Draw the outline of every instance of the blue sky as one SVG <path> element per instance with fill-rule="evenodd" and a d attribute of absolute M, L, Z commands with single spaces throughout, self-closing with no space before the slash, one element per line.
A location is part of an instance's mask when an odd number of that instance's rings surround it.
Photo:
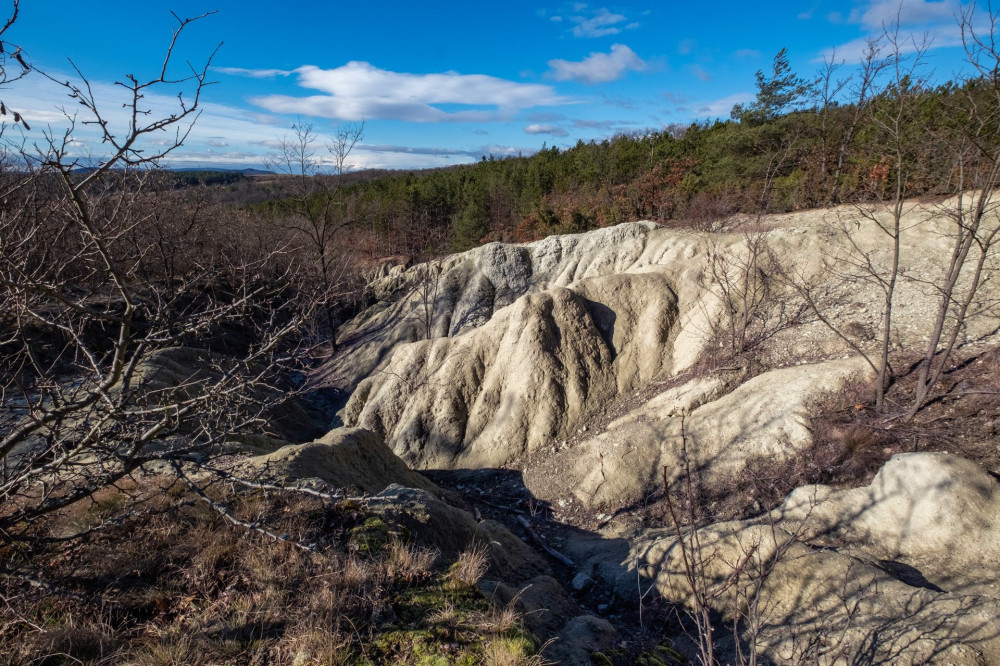
<path fill-rule="evenodd" d="M 22 47 L 32 62 L 58 79 L 73 78 L 67 57 L 87 76 L 113 123 L 121 122 L 114 82 L 127 74 L 150 78 L 159 67 L 175 21 L 169 11 L 191 17 L 214 9 L 217 13 L 189 26 L 178 45 L 174 64 L 201 63 L 223 42 L 212 62 L 211 85 L 203 95 L 203 112 L 182 150 L 170 155 L 171 166 L 258 167 L 295 121 L 312 124 L 322 142 L 340 123 L 365 121 L 365 137 L 349 160 L 357 168 L 420 168 L 474 161 L 484 154 L 529 154 L 545 144 L 563 147 L 613 134 L 725 116 L 735 103 L 753 99 L 755 70 L 768 70 L 775 52 L 786 46 L 793 69 L 803 77 L 812 77 L 829 54 L 846 62 L 839 75 L 848 76 L 866 38 L 881 32 L 884 21 L 900 16 L 903 29 L 932 38 L 927 73 L 942 82 L 963 71 L 959 35 L 954 16 L 968 0 L 809 0 L 798 2 L 521 2 L 296 2 L 208 0 L 170 2 L 22 0 L 21 17 L 5 37 Z M 40 140 L 45 129 L 59 131 L 67 125 L 59 106 L 73 110 L 64 92 L 40 76 L 30 76 L 2 91 L 2 99 L 29 119 L 28 141 Z M 102 147 L 80 117 L 73 149 L 97 157 Z M 149 98 L 156 110 L 170 107 L 172 90 Z"/>

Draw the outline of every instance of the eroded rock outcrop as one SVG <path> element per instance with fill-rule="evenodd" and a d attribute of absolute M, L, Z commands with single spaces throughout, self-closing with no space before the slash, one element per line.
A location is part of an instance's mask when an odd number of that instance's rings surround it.
<path fill-rule="evenodd" d="M 708 603 L 730 621 L 739 617 L 748 632 L 758 625 L 757 636 L 745 636 L 777 663 L 883 663 L 1000 664 L 1000 591 L 996 587 L 995 564 L 1000 557 L 995 520 L 997 481 L 970 462 L 942 454 L 899 455 L 885 465 L 870 487 L 838 492 L 814 486 L 798 489 L 776 513 L 756 520 L 716 524 L 699 530 L 696 540 L 686 533 L 683 548 L 673 529 L 650 530 L 634 541 L 629 558 L 666 599 L 694 606 L 690 563 L 694 561 L 701 590 L 721 590 Z"/>
<path fill-rule="evenodd" d="M 515 467 L 534 497 L 608 512 L 637 505 L 690 468 L 697 471 L 699 483 L 724 488 L 756 458 L 785 462 L 809 449 L 814 437 L 809 416 L 818 404 L 873 373 L 857 349 L 872 350 L 881 318 L 879 285 L 851 274 L 850 251 L 877 264 L 887 259 L 878 227 L 847 208 L 768 218 L 762 232 L 782 282 L 763 275 L 768 299 L 757 319 L 767 327 L 754 350 L 755 364 L 700 362 L 725 343 L 727 307 L 711 268 L 746 260 L 746 236 L 674 231 L 643 222 L 518 246 L 492 244 L 430 264 L 384 271 L 372 290 L 384 299 L 344 329 L 343 352 L 326 369 L 326 383 L 353 392 L 342 414 L 346 423 L 368 429 L 415 469 Z M 843 491 L 814 485 L 792 493 L 778 511 L 755 520 L 715 524 L 698 530 L 700 585 L 722 590 L 709 603 L 728 622 L 743 617 L 764 655 L 779 663 L 1000 663 L 1000 597 L 996 589 L 999 538 L 992 518 L 1000 513 L 996 480 L 970 463 L 940 455 L 893 458 L 867 488 Z M 691 572 L 673 529 L 599 539 L 586 548 L 566 542 L 566 551 L 624 604 L 646 585 L 673 602 L 692 603 Z M 934 207 L 914 206 L 905 213 L 908 232 L 894 313 L 893 349 L 920 347 L 939 295 L 933 286 L 948 224 Z M 376 504 L 422 533 L 428 545 L 454 550 L 493 528 L 423 492 L 390 488 Z M 995 337 L 1000 320 L 986 307 L 964 331 L 968 345 Z M 533 576 L 542 599 L 551 590 L 542 569 L 527 566 L 524 579 L 495 587 L 496 594 L 515 593 Z M 584 645 L 605 645 L 613 638 L 595 618 L 577 618 Z M 528 560 L 515 539 L 508 568 Z M 818 308 L 841 328 L 835 334 L 816 314 Z M 801 300 L 806 289 L 817 309 Z"/>
<path fill-rule="evenodd" d="M 530 488 L 544 498 L 571 497 L 589 507 L 628 506 L 661 484 L 664 466 L 672 478 L 679 474 L 680 442 L 684 442 L 691 461 L 709 484 L 725 485 L 755 456 L 786 460 L 807 449 L 812 440 L 808 414 L 818 401 L 870 376 L 869 364 L 812 313 L 786 279 L 798 280 L 857 345 L 868 347 L 879 324 L 872 284 L 835 270 L 849 251 L 866 252 L 876 262 L 881 255 L 877 226 L 858 224 L 849 241 L 833 230 L 851 222 L 852 208 L 774 217 L 765 231 L 769 262 L 786 277 L 784 282 L 766 277 L 768 299 L 758 317 L 765 327 L 756 352 L 769 370 L 740 384 L 746 373 L 715 373 L 688 388 L 699 394 L 695 403 L 677 413 L 670 397 L 658 399 L 650 387 L 669 383 L 697 364 L 713 344 L 725 343 L 726 311 L 723 289 L 712 274 L 721 265 L 747 265 L 748 244 L 743 234 L 694 233 L 635 223 L 517 246 L 494 243 L 439 261 L 390 272 L 378 281 L 376 292 L 391 295 L 345 329 L 344 352 L 327 368 L 326 380 L 354 390 L 342 414 L 345 423 L 377 431 L 396 454 L 414 468 L 481 468 L 511 464 L 523 470 Z M 894 345 L 922 343 L 920 326 L 933 310 L 936 294 L 925 281 L 904 279 L 899 286 Z M 908 210 L 907 260 L 927 262 L 940 252 L 943 223 L 931 207 Z M 580 437 L 599 410 L 641 389 L 652 401 Z M 533 469 L 529 455 L 554 449 L 560 454 L 546 469 Z M 739 273 L 727 277 L 726 289 L 740 289 Z M 992 330 L 988 315 L 973 327 L 981 333 Z"/>
<path fill-rule="evenodd" d="M 971 461 L 945 453 L 915 453 L 892 456 L 867 487 L 838 491 L 826 486 L 804 486 L 794 491 L 774 513 L 776 519 L 798 531 L 802 539 L 824 547 L 848 545 L 862 549 L 890 565 L 903 565 L 900 570 L 917 581 L 951 592 L 966 594 L 986 594 L 1000 599 L 1000 487 L 996 478 Z"/>
<path fill-rule="evenodd" d="M 396 269 L 372 283 L 371 290 L 380 300 L 341 330 L 341 353 L 321 372 L 323 383 L 351 391 L 361 380 L 386 366 L 398 346 L 422 339 L 458 335 L 484 325 L 493 315 L 526 294 L 572 285 L 591 278 L 656 271 L 667 276 L 683 308 L 700 297 L 703 261 L 710 243 L 700 235 L 680 232 L 665 237 L 654 223 L 642 222 L 623 224 L 582 234 L 555 236 L 524 245 L 488 244 L 470 251 L 404 270 Z M 688 335 L 692 339 L 682 344 L 683 349 L 699 335 Z M 656 242 L 650 242 L 655 232 Z"/>
<path fill-rule="evenodd" d="M 345 409 L 345 422 L 378 431 L 407 463 L 420 467 L 494 467 L 570 433 L 587 415 L 591 407 L 605 403 L 658 375 L 671 362 L 667 341 L 677 316 L 676 297 L 662 274 L 647 274 L 586 279 L 573 288 L 557 288 L 524 296 L 482 326 L 465 334 L 400 346 L 385 369 L 362 381 Z"/>
<path fill-rule="evenodd" d="M 690 469 L 697 470 L 700 482 L 715 487 L 733 480 L 752 458 L 765 457 L 778 462 L 791 459 L 813 443 L 808 414 L 820 400 L 840 390 L 845 383 L 867 376 L 867 365 L 860 359 L 852 358 L 768 371 L 727 392 L 724 374 L 697 377 L 660 395 L 610 423 L 604 431 L 557 455 L 551 464 L 567 471 L 562 477 L 530 468 L 525 471 L 526 485 L 541 498 L 552 500 L 570 495 L 587 507 L 604 509 L 632 505 L 663 485 L 663 469 L 672 483 L 684 470 L 685 455 Z"/>

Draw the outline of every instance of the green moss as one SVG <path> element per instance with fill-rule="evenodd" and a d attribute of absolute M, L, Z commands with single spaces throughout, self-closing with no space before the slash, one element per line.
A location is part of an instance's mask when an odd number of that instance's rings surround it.
<path fill-rule="evenodd" d="M 441 641 L 431 630 L 408 628 L 383 632 L 374 636 L 366 651 L 362 664 L 384 664 L 388 663 L 411 664 L 415 666 L 444 666 L 454 664 L 478 664 L 479 645 L 474 641 L 472 645 Z"/>
<path fill-rule="evenodd" d="M 393 601 L 393 608 L 399 618 L 406 622 L 418 622 L 423 620 L 435 611 L 439 611 L 449 606 L 453 607 L 458 620 L 462 621 L 472 612 L 484 612 L 489 609 L 489 602 L 477 588 L 453 589 L 443 577 L 436 577 L 430 585 L 402 590 Z"/>
<path fill-rule="evenodd" d="M 490 602 L 477 587 L 454 588 L 445 574 L 438 574 L 423 584 L 401 589 L 392 600 L 395 624 L 378 629 L 366 649 L 362 664 L 396 663 L 423 666 L 435 666 L 447 664 L 471 665 L 482 663 L 486 650 L 490 644 L 500 643 L 505 652 L 526 657 L 537 652 L 540 643 L 534 635 L 519 626 L 500 634 L 483 629 L 480 618 L 491 610 Z M 444 610 L 449 619 L 439 622 L 435 614 Z"/>
<path fill-rule="evenodd" d="M 372 554 L 381 551 L 394 537 L 408 542 L 410 535 L 405 528 L 388 523 L 383 518 L 376 516 L 369 516 L 359 525 L 350 530 L 350 542 L 357 547 L 359 552 Z"/>

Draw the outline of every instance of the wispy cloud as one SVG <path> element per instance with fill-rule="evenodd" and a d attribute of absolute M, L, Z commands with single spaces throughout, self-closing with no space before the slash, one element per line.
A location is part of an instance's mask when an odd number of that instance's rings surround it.
<path fill-rule="evenodd" d="M 357 145 L 355 149 L 363 152 L 384 153 L 392 153 L 410 155 L 441 156 L 460 156 L 477 158 L 485 153 L 482 148 L 472 150 L 443 148 L 439 147 L 419 147 L 385 144 L 370 144 L 362 143 Z"/>
<path fill-rule="evenodd" d="M 547 124 L 531 124 L 524 127 L 524 132 L 530 135 L 536 135 L 543 134 L 558 137 L 563 137 L 568 136 L 568 132 L 563 128 L 555 125 Z"/>
<path fill-rule="evenodd" d="M 212 67 L 213 71 L 228 75 L 242 76 L 261 79 L 269 79 L 279 77 L 287 77 L 295 73 L 294 70 L 266 69 L 250 69 L 234 67 Z"/>
<path fill-rule="evenodd" d="M 565 114 L 548 112 L 534 112 L 524 115 L 525 119 L 534 123 L 548 123 L 565 120 Z"/>
<path fill-rule="evenodd" d="M 897 40 L 901 54 L 911 53 L 918 48 L 941 48 L 961 45 L 961 32 L 956 18 L 962 8 L 958 0 L 869 0 L 846 15 L 835 11 L 827 14 L 827 20 L 836 24 L 850 23 L 860 25 L 866 34 L 849 42 L 822 51 L 813 61 L 818 62 L 832 57 L 850 63 L 860 62 L 864 56 L 870 39 L 880 37 L 886 29 L 898 28 Z"/>
<path fill-rule="evenodd" d="M 572 124 L 575 128 L 580 129 L 600 130 L 606 133 L 611 133 L 625 131 L 637 125 L 635 122 L 624 120 L 599 120 L 575 119 Z"/>
<path fill-rule="evenodd" d="M 572 121 L 574 127 L 582 129 L 596 129 L 609 130 L 618 124 L 614 121 L 604 121 L 580 119 L 576 119 Z"/>
<path fill-rule="evenodd" d="M 738 58 L 745 59 L 758 58 L 762 55 L 760 51 L 755 49 L 740 49 L 734 52 L 734 56 Z"/>
<path fill-rule="evenodd" d="M 692 75 L 699 79 L 700 81 L 705 82 L 712 80 L 712 77 L 702 66 L 695 64 L 688 66 L 688 69 Z"/>
<path fill-rule="evenodd" d="M 677 48 L 678 52 L 682 55 L 687 55 L 693 52 L 697 45 L 697 41 L 693 39 L 688 38 L 683 40 L 679 43 Z"/>
<path fill-rule="evenodd" d="M 275 126 L 262 124 L 261 119 L 272 120 L 272 116 L 249 113 L 243 109 L 204 100 L 199 104 L 201 112 L 181 148 L 170 153 L 167 164 L 222 163 L 259 165 L 262 154 L 269 151 L 271 146 L 255 142 L 275 132 Z M 73 126 L 73 139 L 70 144 L 70 157 L 95 162 L 106 157 L 107 149 L 97 125 L 67 94 L 67 89 L 44 77 L 31 75 L 4 93 L 4 100 L 7 105 L 20 111 L 30 121 L 38 119 L 26 136 L 26 141 L 44 143 L 42 132 L 50 131 L 57 135 Z M 127 107 L 128 99 L 120 85 L 95 79 L 88 83 L 100 106 L 108 131 L 119 136 L 126 132 L 132 119 Z M 164 118 L 178 112 L 178 101 L 175 95 L 148 90 L 144 94 L 140 108 L 150 111 L 148 118 Z M 157 133 L 141 138 L 136 147 L 149 153 L 171 146 L 177 137 L 172 133 Z M 74 75 L 64 72 L 51 72 L 56 80 L 72 80 Z M 63 108 L 77 115 L 74 122 L 62 112 Z M 188 122 L 177 126 L 183 131 L 189 127 Z"/>
<path fill-rule="evenodd" d="M 558 81 L 565 81 L 570 80 L 590 84 L 614 81 L 622 77 L 629 71 L 642 71 L 648 66 L 631 48 L 622 44 L 614 44 L 609 53 L 594 52 L 582 61 L 571 61 L 556 59 L 548 61 L 550 68 L 549 76 Z"/>
<path fill-rule="evenodd" d="M 299 86 L 323 94 L 300 97 L 285 95 L 268 95 L 251 98 L 252 103 L 274 113 L 298 114 L 352 121 L 367 119 L 390 119 L 414 122 L 491 121 L 511 118 L 519 109 L 567 104 L 574 100 L 558 95 L 549 85 L 520 83 L 486 75 L 465 75 L 452 71 L 443 73 L 419 74 L 395 72 L 378 68 L 367 62 L 350 62 L 336 69 L 323 69 L 309 65 L 294 69 Z M 460 105 L 474 108 L 444 111 L 440 105 Z"/>
<path fill-rule="evenodd" d="M 865 10 L 858 8 L 853 10 L 848 18 L 849 21 L 862 23 L 867 29 L 880 30 L 883 25 L 894 22 L 898 19 L 900 26 L 909 26 L 948 23 L 955 24 L 955 14 L 961 9 L 957 0 L 873 0 Z"/>
<path fill-rule="evenodd" d="M 618 34 L 625 30 L 630 30 L 640 27 L 639 22 L 629 20 L 627 16 L 621 13 L 611 11 L 604 7 L 598 8 L 592 8 L 586 3 L 577 2 L 569 6 L 566 13 L 549 15 L 548 10 L 539 10 L 537 15 L 555 23 L 565 23 L 569 25 L 568 30 L 573 36 L 580 38 L 595 38 Z"/>
<path fill-rule="evenodd" d="M 577 13 L 568 17 L 570 21 L 574 24 L 571 31 L 575 37 L 584 38 L 593 38 L 618 34 L 624 29 L 632 29 L 639 26 L 637 22 L 630 22 L 624 14 L 611 12 L 607 8 L 591 9 L 585 4 L 575 4 L 574 9 Z"/>

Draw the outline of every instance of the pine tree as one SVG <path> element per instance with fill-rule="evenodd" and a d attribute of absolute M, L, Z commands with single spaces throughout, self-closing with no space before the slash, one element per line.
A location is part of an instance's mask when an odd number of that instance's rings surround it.
<path fill-rule="evenodd" d="M 747 106 L 740 104 L 735 105 L 730 116 L 741 123 L 756 125 L 768 122 L 792 110 L 810 90 L 811 86 L 808 82 L 800 78 L 792 71 L 787 58 L 787 48 L 782 48 L 774 57 L 771 77 L 769 79 L 761 69 L 756 72 L 756 83 L 758 91 L 755 100 Z"/>

